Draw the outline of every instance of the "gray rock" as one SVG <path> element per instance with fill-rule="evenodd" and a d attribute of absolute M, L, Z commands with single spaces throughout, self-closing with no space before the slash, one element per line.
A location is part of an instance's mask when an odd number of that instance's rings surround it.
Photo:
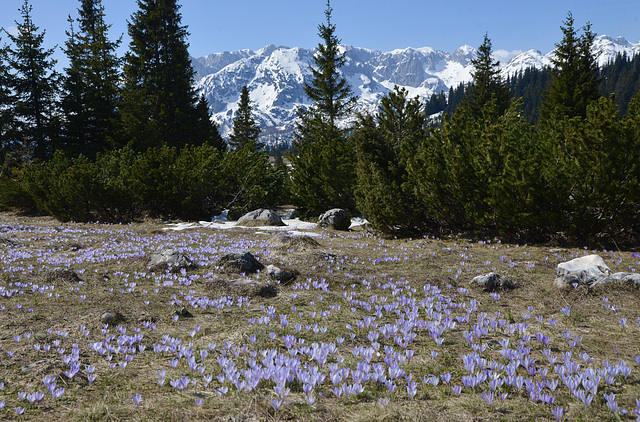
<path fill-rule="evenodd" d="M 592 287 L 593 287 L 610 283 L 631 284 L 637 287 L 640 287 L 640 274 L 637 273 L 619 272 L 618 273 L 614 273 L 607 277 L 603 279 L 598 280 Z"/>
<path fill-rule="evenodd" d="M 175 315 L 177 315 L 181 317 L 191 318 L 195 317 L 185 308 L 187 307 L 183 307 L 180 309 L 175 311 Z"/>
<path fill-rule="evenodd" d="M 285 226 L 285 224 L 277 213 L 267 209 L 258 209 L 248 213 L 244 215 L 239 219 L 237 224 L 241 226 L 253 227 L 260 226 Z"/>
<path fill-rule="evenodd" d="M 176 250 L 172 249 L 167 249 L 160 252 L 151 254 L 147 266 L 152 271 L 163 271 L 170 268 L 173 271 L 178 271 L 182 269 L 188 269 L 194 267 L 194 265 L 188 257 Z"/>
<path fill-rule="evenodd" d="M 556 271 L 556 277 L 554 281 L 554 286 L 563 289 L 572 287 L 576 283 L 580 286 L 592 287 L 596 285 L 603 284 L 611 273 L 611 271 L 600 256 L 596 255 L 589 255 L 558 264 Z"/>
<path fill-rule="evenodd" d="M 287 284 L 291 282 L 296 278 L 298 274 L 296 271 L 284 270 L 277 267 L 273 265 L 268 265 L 266 269 L 267 273 L 273 281 L 278 281 L 283 284 Z"/>
<path fill-rule="evenodd" d="M 319 227 L 323 227 L 330 228 L 336 230 L 340 230 L 345 231 L 349 229 L 351 222 L 347 212 L 343 209 L 334 208 L 326 212 L 320 216 L 317 223 Z"/>
<path fill-rule="evenodd" d="M 224 255 L 218 260 L 218 264 L 223 267 L 228 271 L 233 271 L 243 273 L 254 273 L 260 270 L 264 269 L 264 265 L 257 261 L 255 257 L 248 251 L 238 251 L 234 252 L 231 252 Z"/>
<path fill-rule="evenodd" d="M 496 273 L 492 273 L 487 274 L 478 276 L 473 279 L 470 284 L 475 285 L 482 288 L 483 290 L 492 292 L 496 291 L 507 290 L 511 290 L 519 287 L 518 283 L 503 275 Z"/>
<path fill-rule="evenodd" d="M 101 322 L 104 324 L 114 325 L 118 323 L 123 322 L 125 321 L 125 317 L 121 314 L 118 312 L 113 312 L 109 311 L 104 313 L 103 313 L 101 317 Z"/>

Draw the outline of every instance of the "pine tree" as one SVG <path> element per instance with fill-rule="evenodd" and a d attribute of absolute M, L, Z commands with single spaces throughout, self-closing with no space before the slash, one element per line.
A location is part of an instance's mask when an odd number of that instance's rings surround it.
<path fill-rule="evenodd" d="M 481 119 L 488 103 L 495 102 L 494 111 L 496 116 L 500 115 L 509 107 L 510 101 L 510 93 L 506 84 L 501 74 L 499 62 L 492 59 L 492 44 L 487 34 L 485 34 L 483 43 L 478 49 L 477 57 L 471 60 L 474 67 L 472 74 L 473 78 L 473 82 L 468 88 L 464 102 L 474 117 Z"/>
<path fill-rule="evenodd" d="M 149 147 L 165 144 L 180 147 L 186 144 L 198 145 L 217 141 L 217 128 L 209 119 L 207 112 L 207 120 L 198 106 L 199 98 L 193 86 L 194 72 L 188 53 L 187 32 L 186 27 L 182 25 L 177 0 L 138 0 L 139 10 L 133 14 L 129 24 L 130 50 L 125 56 L 124 75 L 125 82 L 123 92 L 122 115 L 126 133 L 135 149 L 145 150 Z M 209 126 L 208 134 L 202 135 L 202 128 Z"/>
<path fill-rule="evenodd" d="M 570 12 L 561 29 L 563 33 L 563 41 L 556 46 L 552 60 L 552 80 L 544 95 L 539 117 L 546 120 L 563 116 L 570 117 L 585 117 L 588 104 L 599 97 L 599 81 L 597 75 L 598 69 L 596 59 L 591 52 L 595 36 L 589 23 L 583 29 L 583 35 L 579 36 L 574 26 L 574 20 Z"/>
<path fill-rule="evenodd" d="M 54 146 L 59 130 L 59 120 L 57 112 L 56 98 L 57 88 L 59 84 L 59 75 L 54 69 L 57 61 L 51 59 L 54 49 L 45 49 L 43 45 L 45 32 L 38 32 L 39 28 L 33 23 L 31 14 L 32 6 L 25 0 L 21 10 L 22 22 L 16 22 L 18 33 L 15 35 L 7 34 L 14 45 L 9 51 L 9 63 L 12 73 L 9 84 L 15 96 L 14 115 L 18 123 L 19 140 L 23 145 L 27 155 L 31 155 L 35 158 L 44 159 L 52 155 Z"/>
<path fill-rule="evenodd" d="M 338 207 L 354 211 L 355 205 L 352 189 L 355 176 L 354 167 L 355 156 L 353 146 L 348 140 L 344 130 L 337 126 L 353 109 L 355 99 L 347 82 L 338 71 L 345 64 L 345 58 L 339 48 L 340 41 L 335 34 L 335 25 L 331 23 L 332 9 L 328 0 L 325 12 L 326 23 L 318 26 L 319 35 L 325 44 L 319 44 L 317 53 L 314 57 L 314 66 L 310 66 L 313 76 L 311 84 L 305 84 L 305 91 L 313 104 L 308 110 L 298 108 L 298 122 L 293 145 L 296 153 L 289 156 L 293 168 L 291 174 L 291 193 L 296 204 L 304 209 L 307 214 L 318 214 L 330 208 Z"/>
<path fill-rule="evenodd" d="M 116 142 L 115 138 L 119 130 L 119 116 L 117 108 L 120 91 L 120 62 L 115 53 L 121 41 L 111 42 L 108 38 L 109 27 L 104 20 L 105 14 L 101 0 L 81 0 L 81 6 L 78 10 L 79 16 L 76 20 L 79 30 L 75 32 L 73 19 L 69 17 L 70 25 L 65 51 L 70 63 L 69 67 L 65 69 L 61 105 L 65 118 L 63 125 L 65 149 L 75 155 L 82 154 L 93 158 L 98 152 L 107 150 Z"/>
<path fill-rule="evenodd" d="M 353 138 L 357 155 L 357 181 L 355 192 L 359 209 L 374 226 L 387 233 L 407 234 L 425 229 L 431 222 L 425 215 L 428 207 L 417 201 L 414 191 L 415 185 L 409 179 L 409 164 L 419 145 L 426 137 L 424 126 L 425 120 L 419 98 L 408 99 L 408 90 L 396 86 L 394 91 L 383 97 L 375 118 L 371 116 L 361 116 L 354 132 Z"/>
<path fill-rule="evenodd" d="M 245 147 L 249 147 L 255 151 L 264 148 L 258 141 L 261 130 L 254 120 L 252 113 L 252 109 L 249 92 L 246 84 L 241 91 L 238 107 L 233 123 L 233 131 L 230 137 L 229 144 L 235 149 L 241 149 Z"/>

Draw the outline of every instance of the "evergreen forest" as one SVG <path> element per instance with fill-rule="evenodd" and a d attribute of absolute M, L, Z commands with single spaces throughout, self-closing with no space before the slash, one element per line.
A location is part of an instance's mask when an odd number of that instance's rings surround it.
<path fill-rule="evenodd" d="M 241 93 L 230 139 L 225 142 L 210 117 L 206 100 L 194 88 L 194 72 L 189 59 L 187 26 L 183 24 L 178 0 L 137 0 L 138 9 L 129 20 L 130 43 L 124 58 L 116 55 L 121 40 L 112 40 L 101 0 L 82 0 L 70 20 L 64 51 L 70 64 L 59 73 L 42 31 L 32 19 L 32 6 L 25 0 L 15 35 L 3 32 L 0 48 L 0 209 L 47 213 L 63 221 L 123 222 L 147 218 L 209 219 L 227 208 L 232 218 L 250 210 L 292 203 L 306 219 L 338 206 L 368 219 L 374 228 L 394 237 L 466 232 L 493 235 L 519 241 L 562 240 L 594 245 L 637 244 L 640 233 L 640 74 L 640 58 L 622 56 L 600 69 L 591 49 L 595 35 L 588 24 L 578 28 L 570 13 L 565 18 L 550 69 L 529 69 L 505 80 L 492 56 L 492 42 L 486 34 L 473 62 L 473 81 L 433 96 L 424 104 L 399 87 L 383 98 L 375 114 L 354 113 L 355 96 L 339 69 L 345 64 L 329 0 L 318 33 L 320 41 L 311 69 L 314 81 L 304 87 L 312 106 L 299 109 L 295 137 L 290 152 L 275 151 L 275 160 L 258 140 L 261 132 L 252 115 L 252 103 L 246 86 Z M 428 117 L 439 113 L 438 121 Z"/>

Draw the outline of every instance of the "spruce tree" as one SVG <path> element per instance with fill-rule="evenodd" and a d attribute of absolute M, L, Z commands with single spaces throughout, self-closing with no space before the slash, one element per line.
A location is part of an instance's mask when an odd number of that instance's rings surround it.
<path fill-rule="evenodd" d="M 325 12 L 326 24 L 318 25 L 319 35 L 325 44 L 318 44 L 318 50 L 314 57 L 314 66 L 310 67 L 313 77 L 311 84 L 305 83 L 304 89 L 306 94 L 313 103 L 312 112 L 322 115 L 330 126 L 334 126 L 338 120 L 351 112 L 356 100 L 347 81 L 342 76 L 339 70 L 345 63 L 346 59 L 344 54 L 340 52 L 340 41 L 335 34 L 336 26 L 331 21 L 332 9 L 328 0 Z"/>
<path fill-rule="evenodd" d="M 245 147 L 249 147 L 253 150 L 258 150 L 264 148 L 258 141 L 261 130 L 254 120 L 252 113 L 252 109 L 249 92 L 246 84 L 241 91 L 238 107 L 233 123 L 233 130 L 230 136 L 229 144 L 235 149 L 241 149 Z"/>
<path fill-rule="evenodd" d="M 487 34 L 485 34 L 483 43 L 478 49 L 477 56 L 471 60 L 474 69 L 472 73 L 473 79 L 473 83 L 469 86 L 466 94 L 465 103 L 474 117 L 478 118 L 482 118 L 487 109 L 486 106 L 491 102 L 495 103 L 493 107 L 496 116 L 501 114 L 509 107 L 510 101 L 510 93 L 506 84 L 501 74 L 499 62 L 492 59 L 492 44 Z"/>
<path fill-rule="evenodd" d="M 345 119 L 353 109 L 355 99 L 348 84 L 339 71 L 345 62 L 345 58 L 339 47 L 340 41 L 335 34 L 336 27 L 331 22 L 332 9 L 328 0 L 325 12 L 326 23 L 318 26 L 319 34 L 324 43 L 319 45 L 311 69 L 313 77 L 311 84 L 305 84 L 305 92 L 313 104 L 309 109 L 298 108 L 298 121 L 293 146 L 296 153 L 289 156 L 292 165 L 290 189 L 295 203 L 309 215 L 318 214 L 330 208 L 338 207 L 355 211 L 355 202 L 352 190 L 355 176 L 354 167 L 354 150 L 345 133 L 345 129 L 340 128 L 336 125 Z"/>
<path fill-rule="evenodd" d="M 21 10 L 22 22 L 16 22 L 18 33 L 14 35 L 8 34 L 13 45 L 8 54 L 9 58 L 8 62 L 12 73 L 9 83 L 15 97 L 14 115 L 18 124 L 18 136 L 26 154 L 38 159 L 44 159 L 52 155 L 59 130 L 59 119 L 56 101 L 57 90 L 59 83 L 59 76 L 55 69 L 56 61 L 51 57 L 55 49 L 45 49 L 43 46 L 45 31 L 39 32 L 39 28 L 33 23 L 31 14 L 32 6 L 25 0 Z"/>
<path fill-rule="evenodd" d="M 119 115 L 117 109 L 120 92 L 120 62 L 115 53 L 121 41 L 112 42 L 107 38 L 110 26 L 105 23 L 104 9 L 101 0 L 81 0 L 81 6 L 78 10 L 79 16 L 75 21 L 78 25 L 78 33 L 74 28 L 74 20 L 69 16 L 70 25 L 65 51 L 70 63 L 65 72 L 61 105 L 65 118 L 63 124 L 64 148 L 73 155 L 82 154 L 91 157 L 114 146 L 119 128 Z"/>
<path fill-rule="evenodd" d="M 591 51 L 595 36 L 589 23 L 583 29 L 583 35 L 579 36 L 574 26 L 574 20 L 570 12 L 562 27 L 563 37 L 561 43 L 557 44 L 552 61 L 552 77 L 550 85 L 544 93 L 540 114 L 541 119 L 546 120 L 563 116 L 585 118 L 588 104 L 599 97 L 599 85 L 597 61 Z"/>
<path fill-rule="evenodd" d="M 165 144 L 178 147 L 188 144 L 199 145 L 205 143 L 216 143 L 219 139 L 217 128 L 202 111 L 202 107 L 198 105 L 199 98 L 193 86 L 194 72 L 188 53 L 187 32 L 186 27 L 182 25 L 177 0 L 137 0 L 139 10 L 132 15 L 128 30 L 131 39 L 129 52 L 125 54 L 123 101 L 121 111 L 126 133 L 133 147 L 138 150 L 145 150 L 149 147 Z M 208 128 L 203 135 L 203 128 Z"/>

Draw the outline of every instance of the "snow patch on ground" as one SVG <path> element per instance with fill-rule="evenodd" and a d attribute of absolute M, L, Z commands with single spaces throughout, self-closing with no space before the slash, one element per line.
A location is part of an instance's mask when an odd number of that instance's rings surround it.
<path fill-rule="evenodd" d="M 237 221 L 232 221 L 227 219 L 227 210 L 220 215 L 213 217 L 211 222 L 204 221 L 192 222 L 168 223 L 164 230 L 180 231 L 184 230 L 200 228 L 206 228 L 226 230 L 235 228 L 245 230 L 253 230 L 257 233 L 262 234 L 277 232 L 285 232 L 289 235 L 294 236 L 305 236 L 318 237 L 322 234 L 310 231 L 316 228 L 317 224 L 308 222 L 295 218 L 291 219 L 286 216 L 282 218 L 286 226 L 267 226 L 249 227 L 239 226 Z M 351 219 L 351 229 L 367 224 L 367 219 L 357 217 Z"/>

